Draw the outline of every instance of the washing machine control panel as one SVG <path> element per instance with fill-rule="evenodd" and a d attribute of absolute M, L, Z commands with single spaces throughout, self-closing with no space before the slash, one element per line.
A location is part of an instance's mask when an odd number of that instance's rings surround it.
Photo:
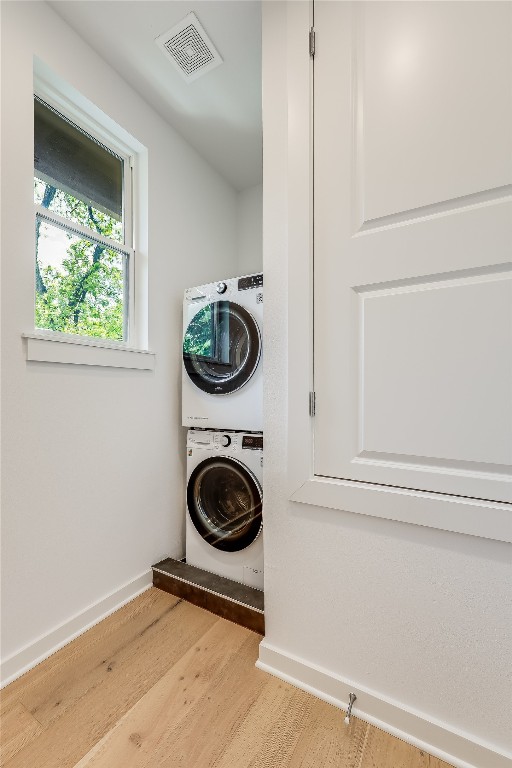
<path fill-rule="evenodd" d="M 189 430 L 187 438 L 187 446 L 190 447 L 207 448 L 211 448 L 213 444 L 214 433 L 206 431 L 195 431 Z"/>
<path fill-rule="evenodd" d="M 240 446 L 240 435 L 234 432 L 226 433 L 221 432 L 213 433 L 213 443 L 215 448 L 220 449 L 224 449 L 228 448 L 234 451 L 238 451 Z"/>
<path fill-rule="evenodd" d="M 238 279 L 238 290 L 246 290 L 263 286 L 263 274 L 256 274 L 252 275 L 243 277 Z"/>
<path fill-rule="evenodd" d="M 195 448 L 211 450 L 222 450 L 236 453 L 240 450 L 257 450 L 261 451 L 263 448 L 263 435 L 258 433 L 224 432 L 220 431 L 200 430 L 189 430 L 188 434 L 187 445 L 189 449 Z"/>
<path fill-rule="evenodd" d="M 242 449 L 263 450 L 263 436 L 255 434 L 244 434 L 242 437 Z"/>

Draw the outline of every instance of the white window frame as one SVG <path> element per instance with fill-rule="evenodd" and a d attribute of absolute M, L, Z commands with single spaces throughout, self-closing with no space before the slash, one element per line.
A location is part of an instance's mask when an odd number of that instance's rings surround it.
<path fill-rule="evenodd" d="M 39 69 L 36 64 L 34 75 L 34 95 L 119 157 L 123 163 L 123 243 L 106 238 L 39 205 L 34 205 L 34 224 L 37 217 L 66 230 L 107 245 L 127 257 L 124 292 L 124 317 L 123 340 L 91 337 L 35 328 L 21 335 L 27 340 L 26 347 L 28 360 L 44 362 L 58 362 L 143 369 L 154 369 L 156 356 L 148 349 L 147 328 L 147 255 L 137 242 L 140 230 L 145 228 L 138 220 L 145 207 L 140 199 L 141 191 L 139 171 L 143 146 L 92 104 L 52 76 L 43 65 Z M 35 298 L 35 284 L 32 292 Z"/>
<path fill-rule="evenodd" d="M 293 276 L 293 288 L 288 297 L 288 496 L 293 502 L 355 513 L 512 543 L 512 504 L 478 500 L 468 498 L 319 476 L 314 474 L 314 417 L 309 416 L 309 393 L 314 391 L 313 344 L 313 280 L 314 276 L 313 223 L 313 65 L 304 42 L 312 25 L 312 2 L 302 3 L 287 3 L 287 92 L 283 95 L 288 103 L 287 114 L 294 116 L 287 124 L 287 156 L 286 161 L 287 205 L 284 210 L 273 210 L 271 215 L 286 218 L 288 239 L 288 270 Z"/>

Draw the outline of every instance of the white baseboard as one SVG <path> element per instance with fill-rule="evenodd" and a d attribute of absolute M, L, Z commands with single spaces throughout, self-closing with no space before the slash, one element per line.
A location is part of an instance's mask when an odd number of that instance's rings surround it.
<path fill-rule="evenodd" d="M 342 709 L 346 709 L 350 692 L 355 693 L 357 697 L 352 714 L 458 768 L 511 768 L 512 754 L 499 751 L 493 745 L 477 739 L 470 734 L 457 730 L 448 724 L 430 717 L 347 680 L 328 671 L 275 648 L 264 640 L 260 645 L 257 667 Z M 344 724 L 340 716 L 340 729 Z"/>
<path fill-rule="evenodd" d="M 54 653 L 93 626 L 132 600 L 152 585 L 152 570 L 150 569 L 122 586 L 44 635 L 31 642 L 1 662 L 1 689 Z"/>

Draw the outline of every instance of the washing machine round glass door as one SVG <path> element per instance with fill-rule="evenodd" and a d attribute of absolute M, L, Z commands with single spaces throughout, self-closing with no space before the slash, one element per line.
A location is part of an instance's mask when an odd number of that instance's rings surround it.
<path fill-rule="evenodd" d="M 244 386 L 256 370 L 261 354 L 261 337 L 258 325 L 250 313 L 240 305 L 229 301 L 217 301 L 203 307 L 194 315 L 185 332 L 183 343 L 183 358 L 186 371 L 194 384 L 206 393 L 217 395 L 232 393 Z"/>
<path fill-rule="evenodd" d="M 247 548 L 259 535 L 262 525 L 262 493 L 260 485 L 251 471 L 240 461 L 227 457 L 211 457 L 201 462 L 192 472 L 187 487 L 187 499 L 189 515 L 197 531 L 208 544 L 223 551 L 235 552 Z"/>

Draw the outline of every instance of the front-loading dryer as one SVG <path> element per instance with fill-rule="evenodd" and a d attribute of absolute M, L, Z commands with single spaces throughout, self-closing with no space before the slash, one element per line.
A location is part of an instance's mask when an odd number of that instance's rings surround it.
<path fill-rule="evenodd" d="M 262 354 L 263 275 L 257 274 L 237 278 L 233 278 L 192 288 L 185 290 L 183 310 L 182 426 L 234 430 L 261 431 L 263 427 L 262 407 L 263 397 Z"/>
<path fill-rule="evenodd" d="M 186 562 L 210 572 L 253 587 L 263 588 L 262 488 L 263 440 L 262 434 L 225 431 L 189 430 L 187 438 L 187 469 Z"/>

